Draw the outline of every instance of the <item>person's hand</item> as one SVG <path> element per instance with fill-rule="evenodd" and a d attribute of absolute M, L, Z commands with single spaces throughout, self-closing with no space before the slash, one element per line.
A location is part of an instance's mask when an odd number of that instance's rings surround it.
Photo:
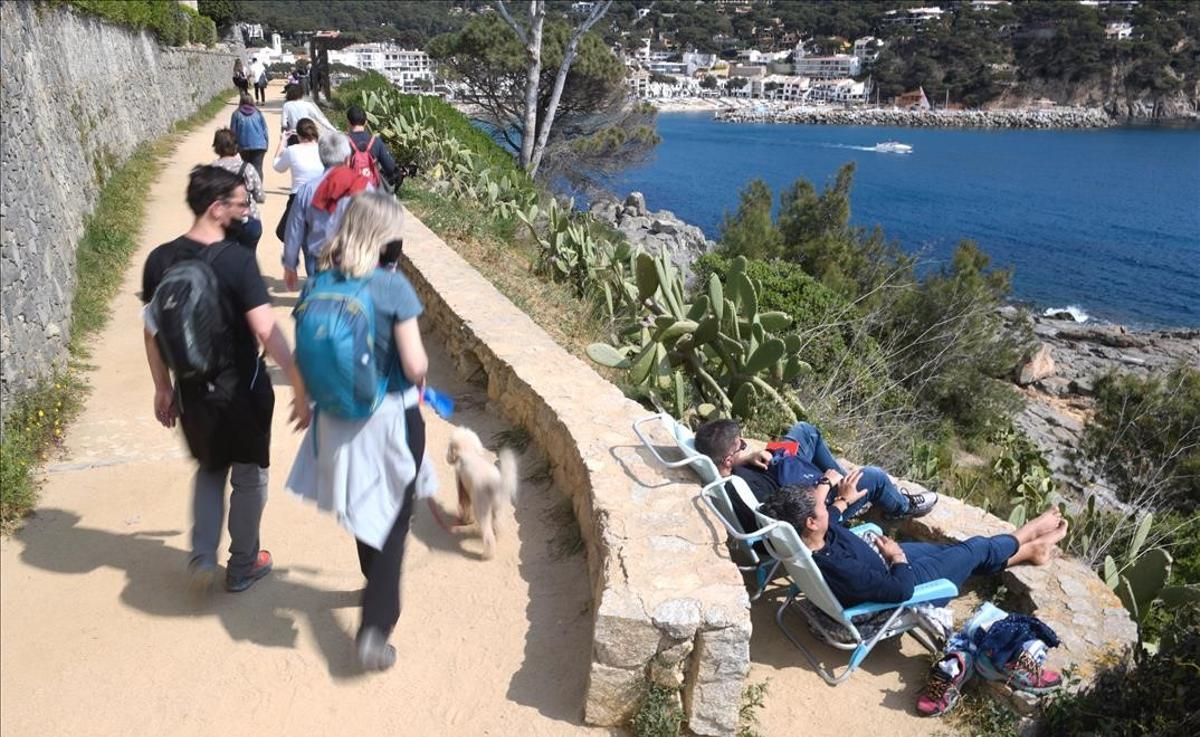
<path fill-rule="evenodd" d="M 294 391 L 289 419 L 296 431 L 300 431 L 306 429 L 311 422 L 312 414 L 307 395 L 304 391 Z"/>
<path fill-rule="evenodd" d="M 284 280 L 286 288 L 290 291 L 295 291 L 298 286 L 298 275 L 295 269 L 285 267 L 284 272 Z"/>
<path fill-rule="evenodd" d="M 835 469 L 830 469 L 824 472 L 823 476 L 830 481 L 831 485 L 835 487 L 843 480 L 844 476 Z"/>
<path fill-rule="evenodd" d="M 862 475 L 861 469 L 851 473 L 847 476 L 841 479 L 837 486 L 837 498 L 843 501 L 848 505 L 852 504 L 868 494 L 866 490 L 859 490 L 857 487 Z"/>
<path fill-rule="evenodd" d="M 880 552 L 890 564 L 895 564 L 907 561 L 904 551 L 896 541 L 885 535 L 879 535 L 875 537 L 876 545 Z"/>
<path fill-rule="evenodd" d="M 768 469 L 772 456 L 771 452 L 764 450 L 760 450 L 756 451 L 752 449 L 748 450 L 744 465 L 752 466 L 764 471 Z"/>
<path fill-rule="evenodd" d="M 174 399 L 174 394 L 172 388 L 164 388 L 156 389 L 154 399 L 154 410 L 156 419 L 166 428 L 173 428 L 178 414 Z"/>

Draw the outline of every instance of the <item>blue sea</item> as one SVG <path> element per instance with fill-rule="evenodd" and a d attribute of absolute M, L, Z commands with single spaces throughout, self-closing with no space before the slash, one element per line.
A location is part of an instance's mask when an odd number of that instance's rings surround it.
<path fill-rule="evenodd" d="M 724 212 L 736 209 L 739 191 L 752 178 L 763 178 L 777 194 L 798 177 L 809 178 L 820 190 L 846 161 L 857 162 L 851 202 L 853 224 L 882 227 L 888 237 L 935 265 L 946 260 L 962 237 L 975 240 L 990 254 L 993 265 L 1014 269 L 1013 298 L 1042 308 L 1074 306 L 1096 319 L 1145 327 L 1200 326 L 1200 130 L 1153 127 L 1094 130 L 970 130 L 718 123 L 705 113 L 666 113 L 657 118 L 662 142 L 649 162 L 621 173 L 610 183 L 614 192 L 642 191 L 651 210 L 668 209 L 716 239 Z M 887 139 L 908 143 L 915 151 L 907 156 L 869 150 Z"/>

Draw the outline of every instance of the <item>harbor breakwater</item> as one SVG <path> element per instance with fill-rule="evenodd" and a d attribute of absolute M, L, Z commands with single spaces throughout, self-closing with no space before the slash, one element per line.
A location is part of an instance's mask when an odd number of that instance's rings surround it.
<path fill-rule="evenodd" d="M 872 108 L 862 109 L 800 106 L 782 108 L 748 109 L 744 108 L 720 110 L 713 117 L 723 122 L 787 123 L 807 124 L 891 126 L 945 128 L 1099 128 L 1119 125 L 1121 121 L 1096 108 L 1070 108 L 1039 110 L 978 110 L 912 111 Z"/>

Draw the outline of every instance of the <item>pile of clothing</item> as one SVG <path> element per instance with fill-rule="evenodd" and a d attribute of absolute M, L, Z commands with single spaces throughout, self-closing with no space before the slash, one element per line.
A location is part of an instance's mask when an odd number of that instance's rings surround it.
<path fill-rule="evenodd" d="M 1054 691 L 1062 685 L 1061 675 L 1044 667 L 1047 650 L 1059 645 L 1059 638 L 1047 624 L 1032 616 L 1008 613 L 989 603 L 984 603 L 960 630 L 950 637 L 940 660 L 931 668 L 928 684 L 917 700 L 917 712 L 925 716 L 938 716 L 951 710 L 959 699 L 963 686 L 974 673 L 988 680 L 1003 682 L 1014 689 L 1040 695 Z"/>

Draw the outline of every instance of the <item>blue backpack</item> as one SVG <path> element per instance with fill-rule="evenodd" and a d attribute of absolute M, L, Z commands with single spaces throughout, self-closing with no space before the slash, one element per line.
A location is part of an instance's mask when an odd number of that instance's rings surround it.
<path fill-rule="evenodd" d="M 377 367 L 374 348 L 375 316 L 369 288 L 370 276 L 358 279 L 348 278 L 336 269 L 319 273 L 311 280 L 294 312 L 296 323 L 296 360 L 309 394 L 319 410 L 344 419 L 361 419 L 370 416 L 385 397 L 388 376 Z"/>

